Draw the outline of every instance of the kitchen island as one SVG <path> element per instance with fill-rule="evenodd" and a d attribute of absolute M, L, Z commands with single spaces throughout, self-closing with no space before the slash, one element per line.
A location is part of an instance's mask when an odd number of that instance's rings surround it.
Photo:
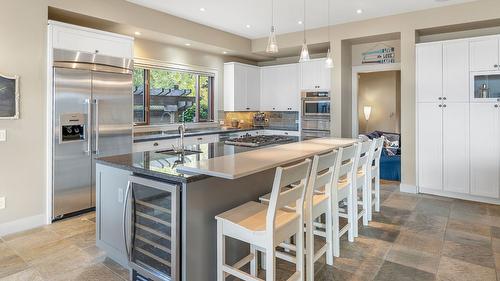
<path fill-rule="evenodd" d="M 346 139 L 325 138 L 305 141 L 295 140 L 291 143 L 255 148 L 225 145 L 221 142 L 187 146 L 184 155 L 173 152 L 145 152 L 101 158 L 97 165 L 97 246 L 105 251 L 107 255 L 124 266 L 133 268 L 148 277 L 144 272 L 158 273 L 162 276 L 172 276 L 176 280 L 187 280 L 191 281 L 216 279 L 216 226 L 214 216 L 251 200 L 257 200 L 259 196 L 271 190 L 276 167 L 304 159 L 343 146 L 351 145 L 356 140 Z M 247 255 L 248 247 L 239 241 L 228 239 L 228 263 Z"/>

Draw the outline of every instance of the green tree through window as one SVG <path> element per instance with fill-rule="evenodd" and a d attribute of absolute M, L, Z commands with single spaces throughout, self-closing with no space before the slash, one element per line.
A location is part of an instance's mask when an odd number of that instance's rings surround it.
<path fill-rule="evenodd" d="M 163 124 L 183 122 L 206 122 L 212 120 L 213 112 L 211 106 L 213 83 L 213 77 L 209 75 L 197 73 L 173 70 L 155 69 L 137 69 L 134 72 L 134 89 L 147 88 L 145 94 L 146 98 L 149 102 L 149 110 L 143 110 L 144 114 L 149 113 L 147 124 Z M 136 97 L 140 91 L 134 91 L 134 100 L 135 104 L 134 109 L 139 112 L 134 114 L 135 120 L 139 120 L 141 109 L 146 108 L 148 103 L 145 102 L 141 103 L 140 97 Z M 145 79 L 149 82 L 149 87 L 145 87 Z"/>

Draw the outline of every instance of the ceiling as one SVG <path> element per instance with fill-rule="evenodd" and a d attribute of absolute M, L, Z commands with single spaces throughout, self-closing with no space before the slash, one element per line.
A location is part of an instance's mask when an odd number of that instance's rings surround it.
<path fill-rule="evenodd" d="M 129 2 L 157 10 L 205 25 L 252 39 L 268 36 L 271 22 L 271 0 L 143 0 L 126 0 Z M 475 0 L 351 0 L 330 0 L 331 9 L 331 24 L 336 24 L 362 20 L 420 10 L 443 6 L 475 1 Z M 303 14 L 303 0 L 274 0 L 275 12 L 275 26 L 279 34 L 299 31 L 303 29 L 303 25 L 299 24 L 299 21 L 304 21 Z M 328 0 L 306 0 L 306 19 L 307 29 L 328 26 Z M 362 9 L 362 13 L 357 12 Z"/>

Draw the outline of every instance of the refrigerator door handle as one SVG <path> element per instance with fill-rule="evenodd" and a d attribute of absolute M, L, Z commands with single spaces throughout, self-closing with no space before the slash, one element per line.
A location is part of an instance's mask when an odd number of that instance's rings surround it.
<path fill-rule="evenodd" d="M 87 113 L 86 132 L 87 148 L 85 152 L 88 155 L 92 154 L 91 153 L 91 132 L 90 128 L 91 120 L 91 107 L 92 105 L 90 99 L 85 99 L 85 103 L 87 106 Z"/>
<path fill-rule="evenodd" d="M 95 152 L 93 152 L 97 155 L 99 155 L 99 99 L 94 99 L 95 107 L 95 147 Z"/>

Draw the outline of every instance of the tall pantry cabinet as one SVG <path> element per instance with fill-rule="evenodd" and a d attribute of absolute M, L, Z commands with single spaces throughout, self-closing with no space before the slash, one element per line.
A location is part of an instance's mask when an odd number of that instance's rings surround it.
<path fill-rule="evenodd" d="M 481 65 L 486 65 L 484 57 L 480 57 L 480 62 L 475 61 L 478 55 L 474 53 L 477 49 L 473 41 L 466 39 L 417 44 L 416 51 L 417 134 L 417 182 L 420 192 L 442 195 L 459 198 L 499 203 L 500 179 L 500 101 L 495 103 L 475 99 L 473 83 L 474 72 L 471 67 Z M 488 48 L 481 45 L 482 49 Z"/>

